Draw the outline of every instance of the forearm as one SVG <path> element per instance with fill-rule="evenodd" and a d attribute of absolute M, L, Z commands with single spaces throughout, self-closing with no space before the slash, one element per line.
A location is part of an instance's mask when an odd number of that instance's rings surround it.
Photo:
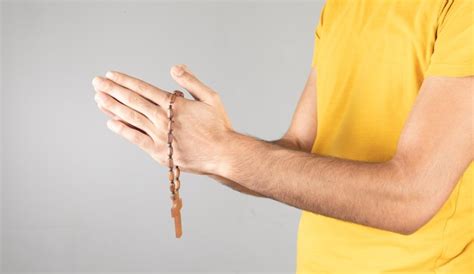
<path fill-rule="evenodd" d="M 411 189 L 410 185 L 406 183 L 405 175 L 396 163 L 392 161 L 381 163 L 367 163 L 319 156 L 305 152 L 294 150 L 239 134 L 233 132 L 232 146 L 226 146 L 223 151 L 222 163 L 219 167 L 218 174 L 262 195 L 301 209 L 323 215 L 378 228 L 402 232 L 406 229 L 405 221 L 412 223 L 410 214 L 417 202 L 416 189 Z"/>
<path fill-rule="evenodd" d="M 267 197 L 257 192 L 239 184 L 227 178 L 220 176 L 212 174 L 209 175 L 209 176 L 223 185 L 224 185 L 236 191 L 246 194 L 258 197 Z M 263 141 L 271 144 L 278 145 L 280 146 L 288 149 L 299 150 L 301 149 L 296 142 L 294 142 L 291 140 L 284 138 L 282 138 L 277 140 L 271 141 Z"/>
<path fill-rule="evenodd" d="M 208 176 L 225 186 L 226 186 L 232 189 L 241 193 L 251 195 L 257 197 L 266 197 L 259 193 L 249 189 L 249 188 L 243 186 L 238 184 L 233 181 L 228 179 L 221 176 L 210 174 Z"/>

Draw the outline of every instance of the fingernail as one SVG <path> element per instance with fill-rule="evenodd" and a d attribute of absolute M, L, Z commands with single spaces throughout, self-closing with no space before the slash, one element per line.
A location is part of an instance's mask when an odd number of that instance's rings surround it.
<path fill-rule="evenodd" d="M 174 66 L 172 69 L 172 71 L 173 75 L 177 77 L 181 77 L 184 73 L 184 69 L 180 66 Z"/>
<path fill-rule="evenodd" d="M 96 102 L 100 104 L 101 103 L 103 102 L 103 95 L 99 93 L 96 93 L 94 98 Z"/>
<path fill-rule="evenodd" d="M 184 73 L 187 73 L 192 75 L 192 73 L 186 64 L 181 64 L 180 66 L 184 71 Z"/>
<path fill-rule="evenodd" d="M 107 123 L 107 127 L 113 131 L 117 131 L 118 127 L 118 125 L 115 121 L 111 120 L 108 120 Z"/>
<path fill-rule="evenodd" d="M 107 71 L 106 76 L 107 78 L 112 79 L 114 75 L 115 74 L 111 71 Z"/>
<path fill-rule="evenodd" d="M 93 78 L 92 83 L 93 86 L 97 86 L 99 84 L 100 78 L 97 76 Z"/>

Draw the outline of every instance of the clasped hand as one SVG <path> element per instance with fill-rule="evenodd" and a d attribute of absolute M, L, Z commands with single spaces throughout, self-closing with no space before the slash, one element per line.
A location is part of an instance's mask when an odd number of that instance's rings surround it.
<path fill-rule="evenodd" d="M 108 71 L 104 77 L 95 77 L 92 82 L 96 92 L 95 99 L 100 109 L 111 117 L 107 124 L 108 128 L 142 149 L 161 165 L 168 166 L 167 156 L 168 123 L 167 110 L 169 104 L 171 93 L 123 73 Z M 196 78 L 184 64 L 171 67 L 171 76 L 179 85 L 188 91 L 195 100 L 178 97 L 173 106 L 174 111 L 173 118 L 173 152 L 174 162 L 184 171 L 200 174 L 213 174 L 218 167 L 220 149 L 225 143 L 227 138 L 234 130 L 218 94 Z"/>

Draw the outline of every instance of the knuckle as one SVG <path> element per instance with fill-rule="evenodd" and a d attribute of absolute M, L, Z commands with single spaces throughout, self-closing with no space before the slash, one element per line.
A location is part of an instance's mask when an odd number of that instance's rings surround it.
<path fill-rule="evenodd" d="M 111 78 L 118 82 L 123 82 L 124 79 L 122 74 L 117 72 L 114 72 L 110 75 L 113 77 Z"/>
<path fill-rule="evenodd" d="M 104 95 L 106 96 L 103 96 L 102 103 L 101 103 L 103 107 L 108 108 L 112 107 L 114 102 L 111 99 L 108 95 Z"/>
<path fill-rule="evenodd" d="M 139 139 L 137 143 L 138 146 L 144 149 L 147 148 L 148 148 L 148 143 L 146 139 L 144 138 L 139 138 Z"/>
<path fill-rule="evenodd" d="M 216 92 L 211 90 L 209 95 L 211 99 L 211 100 L 215 101 L 219 101 L 220 99 L 220 95 Z"/>
<path fill-rule="evenodd" d="M 129 103 L 133 100 L 132 96 L 133 97 L 131 93 L 126 93 L 123 97 L 126 104 L 131 104 Z"/>
<path fill-rule="evenodd" d="M 126 103 L 132 106 L 134 106 L 138 105 L 138 101 L 139 101 L 137 96 L 132 93 L 128 93 L 125 97 L 125 99 Z"/>
<path fill-rule="evenodd" d="M 141 101 L 134 99 L 132 103 L 129 105 L 131 106 L 138 111 L 142 113 L 146 113 L 147 110 L 146 109 L 142 103 Z"/>
<path fill-rule="evenodd" d="M 148 88 L 149 89 L 147 84 L 143 82 L 139 81 L 136 84 L 137 93 L 138 92 L 143 93 L 147 92 Z"/>
<path fill-rule="evenodd" d="M 110 80 L 104 80 L 102 83 L 101 87 L 104 91 L 108 91 L 112 90 L 113 85 L 112 84 Z"/>
<path fill-rule="evenodd" d="M 130 111 L 130 112 L 129 116 L 132 122 L 134 123 L 138 123 L 142 120 L 140 114 L 138 112 L 134 111 Z"/>
<path fill-rule="evenodd" d="M 188 82 L 192 84 L 196 84 L 197 83 L 197 79 L 193 76 L 189 74 L 186 74 L 185 77 Z"/>
<path fill-rule="evenodd" d="M 138 133 L 132 133 L 130 136 L 130 140 L 135 144 L 140 145 L 144 142 L 143 141 L 140 137 Z"/>

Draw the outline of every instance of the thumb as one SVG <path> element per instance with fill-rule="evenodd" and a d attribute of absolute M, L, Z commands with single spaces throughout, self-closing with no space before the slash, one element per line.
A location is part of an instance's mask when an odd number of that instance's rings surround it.
<path fill-rule="evenodd" d="M 197 100 L 207 103 L 211 105 L 213 104 L 213 99 L 216 93 L 216 92 L 207 86 L 194 76 L 185 65 L 176 65 L 171 68 L 170 73 L 172 77 L 180 86 L 184 88 Z"/>

